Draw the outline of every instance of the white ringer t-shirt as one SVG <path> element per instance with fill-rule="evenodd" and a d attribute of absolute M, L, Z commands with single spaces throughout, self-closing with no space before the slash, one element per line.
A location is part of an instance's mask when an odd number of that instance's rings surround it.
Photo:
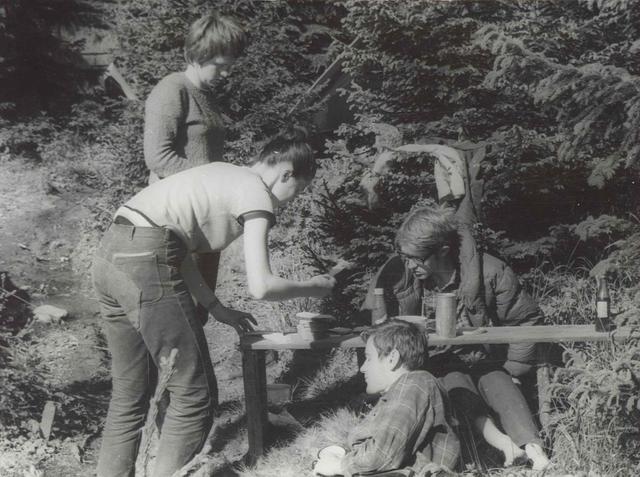
<path fill-rule="evenodd" d="M 274 211 L 276 207 L 275 199 L 259 175 L 248 168 L 220 162 L 214 162 L 189 169 L 172 175 L 150 185 L 141 191 L 126 203 L 126 207 L 141 212 L 158 226 L 165 226 L 176 233 L 183 241 L 190 252 L 204 253 L 222 250 L 243 233 L 243 224 L 245 219 L 253 214 L 267 216 L 272 225 L 275 221 Z"/>

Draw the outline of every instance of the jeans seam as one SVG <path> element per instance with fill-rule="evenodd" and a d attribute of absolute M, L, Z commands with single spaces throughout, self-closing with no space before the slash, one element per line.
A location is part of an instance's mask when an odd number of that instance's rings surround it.
<path fill-rule="evenodd" d="M 212 385 L 211 378 L 215 379 L 215 377 L 211 377 L 209 376 L 206 368 L 207 362 L 204 358 L 199 342 L 198 338 L 192 327 L 191 323 L 190 323 L 184 308 L 181 300 L 177 296 L 178 304 L 181 310 L 182 314 L 182 319 L 185 320 L 191 334 L 192 334 L 197 346 L 198 357 L 201 361 L 203 365 L 203 371 L 207 385 L 207 394 L 208 402 L 207 408 L 209 416 L 212 417 L 213 415 L 212 407 L 213 402 L 212 389 Z M 211 360 L 209 358 L 209 363 L 212 366 Z"/>

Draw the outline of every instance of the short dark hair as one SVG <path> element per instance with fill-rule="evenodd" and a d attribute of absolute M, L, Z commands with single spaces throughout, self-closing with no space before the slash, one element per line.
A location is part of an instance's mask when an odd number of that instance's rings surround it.
<path fill-rule="evenodd" d="M 402 365 L 410 371 L 424 368 L 428 358 L 427 334 L 415 324 L 399 320 L 393 319 L 378 325 L 374 326 L 361 334 L 361 338 L 366 342 L 371 337 L 379 356 L 384 358 L 395 349 L 399 352 L 399 365 Z"/>
<path fill-rule="evenodd" d="M 215 12 L 211 12 L 197 20 L 191 25 L 185 39 L 184 54 L 187 64 L 196 63 L 201 65 L 217 56 L 229 56 L 236 58 L 242 55 L 246 45 L 246 38 L 245 33 L 241 26 L 232 17 L 222 16 Z"/>
<path fill-rule="evenodd" d="M 262 149 L 258 157 L 256 162 L 264 163 L 270 165 L 291 161 L 293 168 L 293 177 L 301 177 L 310 181 L 315 175 L 317 167 L 311 146 L 307 142 L 307 132 L 301 127 L 291 126 L 269 139 Z"/>

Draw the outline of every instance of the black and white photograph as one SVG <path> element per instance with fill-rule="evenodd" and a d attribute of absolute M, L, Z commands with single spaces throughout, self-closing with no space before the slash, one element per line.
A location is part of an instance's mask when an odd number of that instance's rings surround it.
<path fill-rule="evenodd" d="M 0 477 L 628 477 L 640 475 L 640 0 L 1 0 L 0 15 Z"/>

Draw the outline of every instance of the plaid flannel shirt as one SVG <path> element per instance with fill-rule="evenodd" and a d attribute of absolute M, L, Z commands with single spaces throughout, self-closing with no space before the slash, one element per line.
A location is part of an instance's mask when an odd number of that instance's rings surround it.
<path fill-rule="evenodd" d="M 460 444 L 452 425 L 453 420 L 447 394 L 436 378 L 426 371 L 411 371 L 401 376 L 382 396 L 374 408 L 354 430 L 349 439 L 350 450 L 344 458 L 342 464 L 345 476 L 373 473 L 425 464 L 431 462 L 453 470 L 460 454 Z"/>

